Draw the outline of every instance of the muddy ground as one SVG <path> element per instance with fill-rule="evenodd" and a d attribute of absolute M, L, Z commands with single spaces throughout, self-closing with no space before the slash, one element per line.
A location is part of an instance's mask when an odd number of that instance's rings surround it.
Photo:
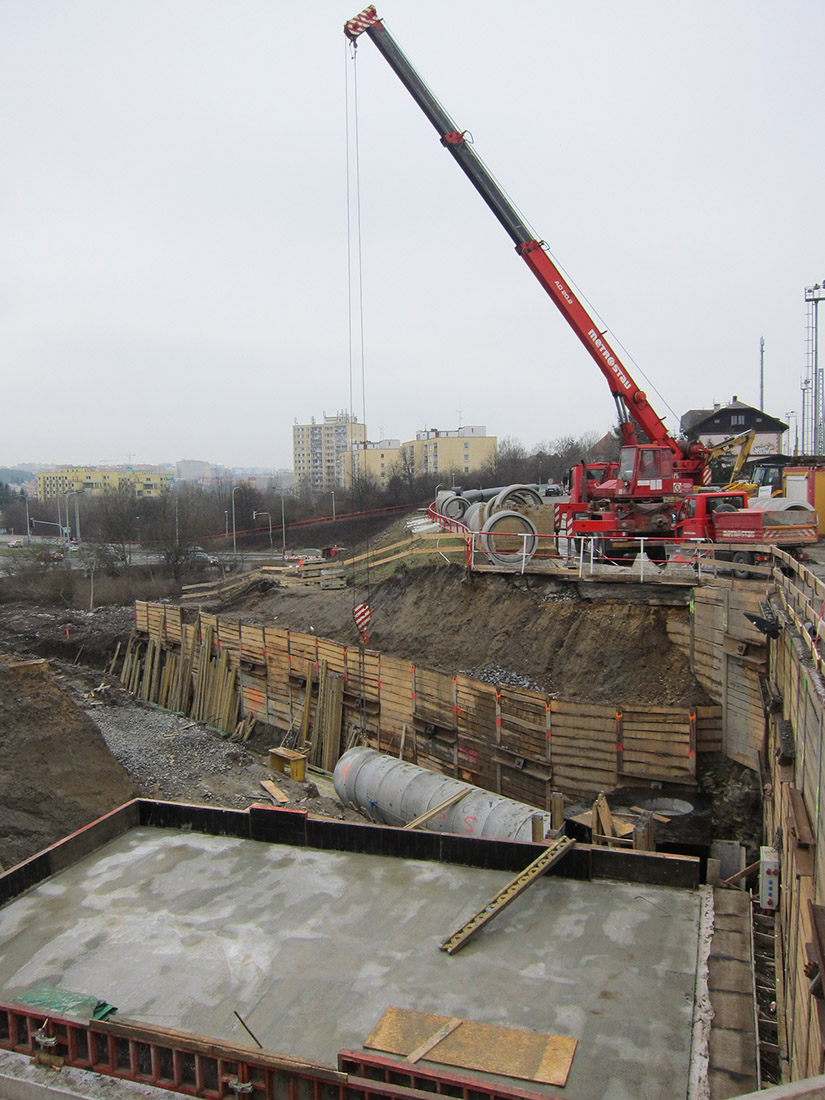
<path fill-rule="evenodd" d="M 181 718 L 134 703 L 107 672 L 118 641 L 126 642 L 134 623 L 134 608 L 102 608 L 90 613 L 0 603 L 0 652 L 15 657 L 47 657 L 57 679 L 0 666 L 0 860 L 8 866 L 136 794 L 216 805 L 246 806 L 263 798 L 259 779 L 267 777 L 267 749 L 276 739 L 275 731 L 257 727 L 248 744 L 234 747 L 209 730 L 192 731 Z M 356 644 L 358 636 L 351 616 L 354 604 L 367 599 L 372 609 L 370 647 L 443 671 L 467 671 L 483 677 L 490 670 L 571 699 L 620 704 L 635 702 L 681 705 L 711 702 L 693 676 L 686 658 L 668 639 L 667 620 L 689 615 L 682 590 L 615 591 L 606 586 L 587 586 L 587 597 L 572 586 L 542 579 L 467 574 L 457 566 L 428 566 L 401 570 L 371 586 L 363 577 L 346 589 L 326 591 L 303 584 L 273 587 L 233 601 L 203 605 L 207 609 Z M 759 791 L 754 776 L 725 760 L 707 761 L 708 783 L 725 813 L 719 815 L 720 836 L 752 832 Z M 311 785 L 277 781 L 301 808 L 338 817 L 344 813 L 322 778 L 310 776 Z M 128 733 L 144 726 L 159 721 L 137 750 Z M 217 754 L 197 737 L 220 741 Z"/>
<path fill-rule="evenodd" d="M 107 674 L 58 659 L 0 657 L 0 864 L 7 869 L 136 796 L 241 809 L 270 800 L 260 781 L 273 779 L 267 761 L 272 732 L 262 728 L 246 743 L 235 743 L 183 717 L 134 700 Z M 330 779 L 310 773 L 304 783 L 279 774 L 276 785 L 290 799 L 288 805 L 316 815 L 362 821 L 363 817 L 338 805 Z"/>

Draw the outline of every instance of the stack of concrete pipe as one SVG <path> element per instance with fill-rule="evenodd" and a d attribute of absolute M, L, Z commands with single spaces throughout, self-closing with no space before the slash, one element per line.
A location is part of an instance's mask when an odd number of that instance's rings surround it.
<path fill-rule="evenodd" d="M 436 509 L 441 515 L 464 523 L 471 532 L 480 533 L 480 546 L 491 562 L 505 567 L 521 564 L 533 557 L 538 547 L 538 531 L 528 512 L 545 506 L 537 485 L 513 485 L 466 491 L 459 489 L 440 491 L 436 498 Z"/>

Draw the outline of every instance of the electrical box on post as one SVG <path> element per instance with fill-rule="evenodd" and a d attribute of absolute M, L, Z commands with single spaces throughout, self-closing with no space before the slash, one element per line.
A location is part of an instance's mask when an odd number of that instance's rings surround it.
<path fill-rule="evenodd" d="M 779 858 L 776 848 L 763 846 L 760 851 L 759 904 L 763 910 L 775 911 L 778 907 L 779 899 L 779 881 L 780 869 Z"/>

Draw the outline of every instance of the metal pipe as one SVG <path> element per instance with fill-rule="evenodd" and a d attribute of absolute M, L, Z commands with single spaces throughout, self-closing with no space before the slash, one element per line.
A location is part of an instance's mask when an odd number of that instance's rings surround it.
<path fill-rule="evenodd" d="M 532 841 L 532 818 L 541 817 L 544 836 L 552 829 L 552 814 L 527 805 L 363 747 L 356 747 L 343 754 L 336 765 L 333 778 L 336 792 L 343 805 L 356 805 L 365 811 L 373 820 L 396 826 L 403 826 L 466 789 L 466 794 L 422 826 L 432 831 L 487 838 Z"/>

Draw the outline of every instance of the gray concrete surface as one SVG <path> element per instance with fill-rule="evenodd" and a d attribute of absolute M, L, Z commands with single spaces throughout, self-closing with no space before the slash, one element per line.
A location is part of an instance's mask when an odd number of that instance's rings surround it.
<path fill-rule="evenodd" d="M 663 888 L 549 878 L 540 880 L 458 955 L 448 958 L 437 944 L 507 882 L 507 874 L 440 864 L 285 847 L 167 830 L 137 829 L 0 910 L 0 997 L 7 999 L 39 979 L 110 1000 L 125 1017 L 249 1044 L 232 1012 L 237 1009 L 266 1048 L 334 1065 L 339 1048 L 359 1048 L 387 1006 L 392 1005 L 575 1037 L 579 1042 L 563 1097 L 581 1100 L 684 1096 L 688 1082 L 700 895 Z"/>

